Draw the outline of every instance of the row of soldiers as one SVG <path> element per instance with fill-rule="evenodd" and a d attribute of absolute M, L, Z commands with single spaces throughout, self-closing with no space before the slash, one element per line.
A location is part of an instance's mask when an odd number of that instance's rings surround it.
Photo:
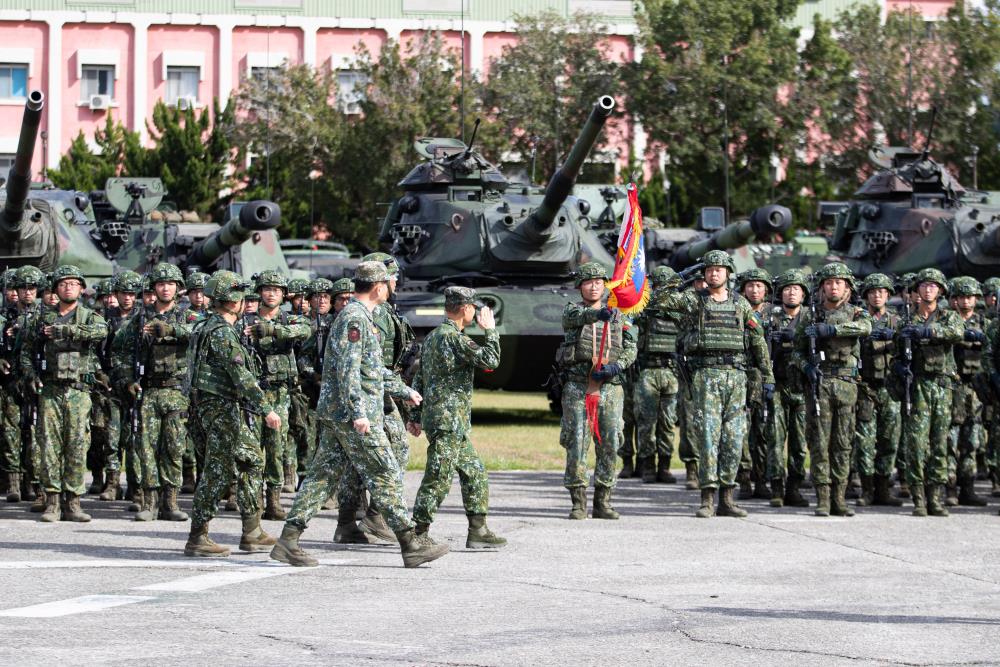
<path fill-rule="evenodd" d="M 641 476 L 645 482 L 676 482 L 669 470 L 674 440 L 679 434 L 679 454 L 686 467 L 688 489 L 701 489 L 702 501 L 696 516 L 746 516 L 733 495 L 738 484 L 748 496 L 769 499 L 772 507 L 808 507 L 806 453 L 810 457 L 809 483 L 816 488 L 816 515 L 853 516 L 847 501 L 849 475 L 856 473 L 861 486 L 856 505 L 902 505 L 901 497 L 912 497 L 915 515 L 947 516 L 949 504 L 986 505 L 974 488 L 977 462 L 988 465 L 995 489 L 1000 489 L 1000 430 L 991 413 L 1000 395 L 1000 320 L 997 316 L 998 277 L 981 284 L 969 276 L 948 281 L 936 268 L 903 277 L 899 308 L 888 305 L 896 290 L 890 276 L 872 273 L 859 284 L 845 264 L 834 262 L 817 271 L 811 282 L 801 270 L 790 270 L 773 279 L 761 268 L 736 275 L 732 257 L 720 250 L 705 254 L 703 272 L 688 286 L 667 266 L 651 272 L 653 292 L 650 304 L 633 321 L 604 305 L 606 271 L 596 262 L 582 266 L 577 281 L 582 300 L 564 310 L 565 340 L 557 355 L 563 387 L 561 443 L 568 453 L 564 482 L 572 499 L 571 519 L 586 518 L 587 456 L 592 430 L 596 453 L 594 518 L 618 518 L 610 503 L 616 448 L 626 463 L 619 477 Z M 899 471 L 900 496 L 891 494 L 893 471 Z M 634 424 L 635 447 L 625 437 L 627 422 Z"/>

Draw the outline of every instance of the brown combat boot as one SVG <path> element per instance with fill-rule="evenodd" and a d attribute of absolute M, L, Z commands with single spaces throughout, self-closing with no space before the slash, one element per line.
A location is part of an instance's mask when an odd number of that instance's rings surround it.
<path fill-rule="evenodd" d="M 66 521 L 79 522 L 83 523 L 91 521 L 91 516 L 83 512 L 81 506 L 80 497 L 67 491 L 65 494 L 65 506 L 63 510 L 62 520 Z"/>
<path fill-rule="evenodd" d="M 854 517 L 855 512 L 847 503 L 846 493 L 848 484 L 844 481 L 834 481 L 830 488 L 831 497 L 830 514 L 833 516 Z"/>
<path fill-rule="evenodd" d="M 134 516 L 134 521 L 139 521 L 145 522 L 157 520 L 158 508 L 159 494 L 157 489 L 144 489 L 142 492 L 142 505 L 139 512 Z"/>
<path fill-rule="evenodd" d="M 424 536 L 417 536 L 413 529 L 397 532 L 396 537 L 400 545 L 405 568 L 414 568 L 437 559 L 449 552 L 449 546 L 433 543 Z"/>
<path fill-rule="evenodd" d="M 870 475 L 861 475 L 861 494 L 856 503 L 857 506 L 862 507 L 874 505 L 874 478 Z"/>
<path fill-rule="evenodd" d="M 774 478 L 771 483 L 771 498 L 769 503 L 771 507 L 780 508 L 784 506 L 784 481 L 780 478 Z"/>
<path fill-rule="evenodd" d="M 658 458 L 656 481 L 663 484 L 677 484 L 677 479 L 672 473 L 670 467 L 670 458 L 661 454 Z"/>
<path fill-rule="evenodd" d="M 859 478 L 859 474 L 855 471 L 849 473 L 845 496 L 846 499 L 856 499 L 860 497 L 862 486 Z"/>
<path fill-rule="evenodd" d="M 720 500 L 717 512 L 717 516 L 725 516 L 739 518 L 746 517 L 748 513 L 734 502 L 734 487 L 723 487 L 720 492 Z"/>
<path fill-rule="evenodd" d="M 263 517 L 268 520 L 278 520 L 282 521 L 286 519 L 287 515 L 281 505 L 280 495 L 281 491 L 280 487 L 269 487 L 266 492 L 266 505 Z"/>
<path fill-rule="evenodd" d="M 873 505 L 900 507 L 904 504 L 902 500 L 891 495 L 890 486 L 891 481 L 888 476 L 880 475 L 876 475 L 874 479 L 874 490 Z"/>
<path fill-rule="evenodd" d="M 620 517 L 619 513 L 610 505 L 611 487 L 600 485 L 596 485 L 592 510 L 592 518 L 597 519 L 618 520 Z"/>
<path fill-rule="evenodd" d="M 281 489 L 282 493 L 293 493 L 295 490 L 295 466 L 292 464 L 286 464 L 283 468 L 283 485 Z"/>
<path fill-rule="evenodd" d="M 96 495 L 100 494 L 104 486 L 103 469 L 99 468 L 92 471 L 92 482 L 86 493 L 89 495 Z"/>
<path fill-rule="evenodd" d="M 685 462 L 685 488 L 688 490 L 698 490 L 700 487 L 698 476 L 698 465 L 697 461 L 691 460 Z"/>
<path fill-rule="evenodd" d="M 352 507 L 340 507 L 338 511 L 337 525 L 334 536 L 334 542 L 340 544 L 370 544 L 371 541 L 366 533 L 358 528 L 355 516 L 355 509 Z"/>
<path fill-rule="evenodd" d="M 254 514 L 242 516 L 242 533 L 239 545 L 239 550 L 247 552 L 252 552 L 267 551 L 276 544 L 276 540 L 262 529 L 260 523 L 260 512 Z"/>
<path fill-rule="evenodd" d="M 230 550 L 217 544 L 208 537 L 208 523 L 202 524 L 192 521 L 189 537 L 184 548 L 184 555 L 188 557 L 222 558 L 230 556 Z"/>
<path fill-rule="evenodd" d="M 817 496 L 817 506 L 814 512 L 815 516 L 824 517 L 830 516 L 831 508 L 831 490 L 829 484 L 815 484 Z"/>
<path fill-rule="evenodd" d="M 912 487 L 911 491 L 911 495 L 914 505 L 913 516 L 924 517 L 928 517 L 928 511 L 924 491 L 924 486 L 917 484 Z"/>
<path fill-rule="evenodd" d="M 360 524 L 360 529 L 366 534 L 373 538 L 387 542 L 396 542 L 396 535 L 389 527 L 380 513 L 374 505 L 370 504 L 369 505 L 365 515 Z"/>
<path fill-rule="evenodd" d="M 767 500 L 772 497 L 772 493 L 767 484 L 766 480 L 761 478 L 754 482 L 754 488 L 752 497 L 755 499 Z"/>
<path fill-rule="evenodd" d="M 988 505 L 986 499 L 976 494 L 974 485 L 975 479 L 974 477 L 960 479 L 959 487 L 960 489 L 958 499 L 959 505 L 968 506 L 980 507 Z"/>
<path fill-rule="evenodd" d="M 47 506 L 47 495 L 44 489 L 37 485 L 33 485 L 35 488 L 35 494 L 34 501 L 28 510 L 33 513 L 40 513 L 44 512 Z"/>
<path fill-rule="evenodd" d="M 196 487 L 195 468 L 193 464 L 184 464 L 183 467 L 180 493 L 187 495 L 194 493 Z"/>
<path fill-rule="evenodd" d="M 653 483 L 657 482 L 657 475 L 655 465 L 655 456 L 648 457 L 639 458 L 639 466 L 641 473 L 642 480 L 644 484 Z"/>
<path fill-rule="evenodd" d="M 794 477 L 789 477 L 786 491 L 784 499 L 784 505 L 790 507 L 797 507 L 804 508 L 809 506 L 809 501 L 800 492 L 801 479 Z"/>
<path fill-rule="evenodd" d="M 902 499 L 910 498 L 911 496 L 910 488 L 908 482 L 900 475 L 899 482 L 900 489 L 899 487 L 898 497 Z"/>
<path fill-rule="evenodd" d="M 45 504 L 44 509 L 39 519 L 41 522 L 54 523 L 59 521 L 61 517 L 59 493 L 45 493 Z"/>
<path fill-rule="evenodd" d="M 744 468 L 740 468 L 737 474 L 736 481 L 739 486 L 739 499 L 749 499 L 753 497 L 753 491 L 749 469 Z M 720 505 L 721 503 L 721 492 L 720 494 Z"/>
<path fill-rule="evenodd" d="M 129 505 L 127 506 L 126 511 L 131 512 L 137 512 L 141 511 L 144 503 L 144 492 L 141 487 L 137 487 L 131 490 L 131 500 Z"/>
<path fill-rule="evenodd" d="M 623 464 L 622 468 L 619 472 L 618 477 L 620 479 L 628 479 L 632 477 L 635 471 L 634 460 L 633 456 L 622 457 Z"/>
<path fill-rule="evenodd" d="M 175 487 L 165 486 L 163 490 L 160 506 L 158 518 L 162 520 L 175 521 L 187 521 L 189 517 L 186 513 L 180 510 L 177 503 L 177 499 L 178 489 Z"/>
<path fill-rule="evenodd" d="M 120 484 L 120 475 L 118 470 L 105 470 L 105 482 L 104 487 L 98 497 L 99 501 L 114 501 L 118 499 Z"/>
<path fill-rule="evenodd" d="M 16 472 L 14 473 L 10 473 L 9 478 L 9 483 L 8 492 L 6 496 L 6 501 L 12 503 L 18 503 L 21 499 L 21 474 Z"/>
<path fill-rule="evenodd" d="M 949 517 L 949 512 L 946 505 L 942 500 L 942 490 L 941 485 L 931 483 L 925 485 L 925 494 L 927 506 L 927 511 L 930 516 L 941 517 Z"/>
<path fill-rule="evenodd" d="M 314 567 L 319 565 L 318 561 L 312 557 L 300 547 L 298 541 L 303 531 L 299 528 L 285 523 L 281 534 L 270 553 L 270 558 L 296 567 Z"/>
<path fill-rule="evenodd" d="M 572 520 L 585 520 L 587 516 L 586 506 L 587 502 L 586 487 L 573 487 L 569 489 L 572 503 L 572 508 L 568 518 Z"/>
<path fill-rule="evenodd" d="M 486 514 L 474 514 L 468 515 L 468 530 L 466 546 L 467 549 L 497 549 L 502 548 L 507 545 L 507 540 L 493 533 L 486 524 Z"/>
<path fill-rule="evenodd" d="M 707 488 L 701 488 L 701 504 L 695 515 L 698 518 L 710 518 L 715 516 L 715 509 L 714 505 L 715 499 L 715 489 Z"/>
<path fill-rule="evenodd" d="M 951 477 L 945 486 L 945 492 L 944 505 L 948 507 L 954 507 L 959 505 L 958 490 L 957 483 Z M 927 494 L 929 502 L 930 494 Z"/>

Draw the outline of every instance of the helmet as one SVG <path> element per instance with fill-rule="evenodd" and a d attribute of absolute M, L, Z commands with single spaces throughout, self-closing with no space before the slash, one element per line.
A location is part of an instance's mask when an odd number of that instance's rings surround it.
<path fill-rule="evenodd" d="M 250 285 L 239 275 L 233 272 L 225 270 L 219 270 L 211 275 L 204 289 L 206 295 L 215 301 L 236 302 L 245 299 L 250 289 Z"/>
<path fill-rule="evenodd" d="M 7 289 L 16 288 L 17 284 L 16 283 L 17 270 L 12 268 L 4 271 L 2 277 L 3 283 Z"/>
<path fill-rule="evenodd" d="M 790 285 L 799 285 L 807 295 L 810 290 L 808 280 L 804 272 L 798 269 L 789 269 L 775 277 L 774 282 L 774 290 L 779 291 Z"/>
<path fill-rule="evenodd" d="M 917 273 L 908 273 L 903 275 L 900 279 L 900 286 L 905 288 L 908 291 L 914 291 L 916 288 L 916 283 Z"/>
<path fill-rule="evenodd" d="M 311 281 L 301 278 L 296 278 L 288 281 L 287 288 L 287 295 L 296 295 L 305 293 L 308 289 L 309 283 Z"/>
<path fill-rule="evenodd" d="M 254 276 L 254 291 L 259 293 L 261 288 L 267 286 L 279 287 L 287 294 L 288 282 L 287 277 L 279 271 L 273 269 L 262 271 Z"/>
<path fill-rule="evenodd" d="M 928 282 L 932 282 L 939 285 L 944 296 L 948 296 L 948 285 L 945 276 L 939 269 L 933 268 L 925 268 L 916 274 L 915 282 L 918 287 L 920 283 Z"/>
<path fill-rule="evenodd" d="M 186 287 L 189 291 L 195 289 L 204 289 L 208 279 L 209 279 L 209 275 L 202 272 L 195 271 L 188 275 L 185 281 Z"/>
<path fill-rule="evenodd" d="M 986 280 L 983 284 L 983 290 L 990 294 L 996 294 L 1000 289 L 1000 277 L 993 277 Z"/>
<path fill-rule="evenodd" d="M 148 277 L 151 285 L 160 282 L 175 282 L 179 288 L 184 288 L 185 282 L 181 270 L 176 266 L 172 264 L 161 262 L 154 266 L 153 269 L 149 272 Z"/>
<path fill-rule="evenodd" d="M 894 286 L 892 281 L 887 274 L 879 273 L 874 273 L 868 275 L 862 282 L 860 290 L 862 298 L 870 290 L 882 288 L 887 290 L 891 294 L 894 290 Z"/>
<path fill-rule="evenodd" d="M 310 297 L 319 293 L 331 293 L 334 286 L 333 282 L 324 278 L 318 278 L 309 283 L 306 293 Z"/>
<path fill-rule="evenodd" d="M 355 286 L 352 280 L 348 278 L 342 278 L 333 282 L 331 287 L 328 291 L 333 295 L 335 295 L 354 292 Z"/>
<path fill-rule="evenodd" d="M 152 292 L 152 283 L 149 274 L 147 274 L 142 277 L 142 292 Z"/>
<path fill-rule="evenodd" d="M 951 282 L 950 291 L 952 296 L 974 296 L 983 297 L 983 292 L 979 283 L 976 279 L 969 276 L 962 276 L 954 278 Z"/>
<path fill-rule="evenodd" d="M 114 278 L 113 287 L 114 291 L 119 292 L 137 294 L 141 292 L 143 280 L 140 275 L 130 270 L 127 270 L 120 273 Z"/>
<path fill-rule="evenodd" d="M 113 278 L 104 278 L 97 283 L 95 291 L 98 298 L 102 298 L 111 294 L 113 290 Z"/>
<path fill-rule="evenodd" d="M 676 287 L 681 283 L 681 279 L 673 269 L 667 266 L 658 266 L 651 272 L 650 276 L 653 288 L 664 287 Z"/>
<path fill-rule="evenodd" d="M 753 281 L 763 282 L 771 291 L 773 288 L 771 277 L 768 271 L 762 268 L 754 268 L 743 272 L 737 276 L 738 289 L 742 290 L 746 283 Z"/>
<path fill-rule="evenodd" d="M 727 268 L 730 273 L 736 273 L 735 264 L 731 255 L 722 250 L 713 250 L 706 253 L 702 258 L 702 262 L 706 268 L 713 266 L 721 266 Z"/>
<path fill-rule="evenodd" d="M 815 275 L 817 285 L 821 284 L 828 279 L 843 279 L 848 282 L 849 286 L 853 289 L 855 288 L 855 276 L 845 264 L 841 262 L 832 262 L 827 264 L 817 271 Z"/>
<path fill-rule="evenodd" d="M 596 278 L 600 278 L 604 280 L 608 280 L 607 272 L 604 266 L 597 262 L 588 262 L 581 265 L 578 270 L 575 281 L 575 286 L 580 287 L 584 281 Z"/>
<path fill-rule="evenodd" d="M 362 257 L 361 262 L 376 261 L 384 264 L 390 277 L 390 279 L 397 276 L 400 272 L 399 266 L 395 259 L 389 254 L 381 252 L 374 252 Z"/>
<path fill-rule="evenodd" d="M 74 278 L 79 280 L 84 288 L 86 285 L 86 280 L 81 270 L 76 266 L 67 264 L 57 267 L 50 275 L 50 289 L 54 289 L 58 283 L 64 280 Z"/>
<path fill-rule="evenodd" d="M 46 275 L 39 268 L 29 265 L 17 268 L 15 276 L 15 286 L 19 288 L 38 288 L 44 285 L 46 281 Z"/>

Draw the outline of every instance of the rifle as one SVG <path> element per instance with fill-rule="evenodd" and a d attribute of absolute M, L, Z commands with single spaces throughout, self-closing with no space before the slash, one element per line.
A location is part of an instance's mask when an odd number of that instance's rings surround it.
<path fill-rule="evenodd" d="M 137 304 L 138 312 L 135 316 L 137 320 L 138 329 L 134 345 L 133 372 L 133 383 L 138 384 L 139 388 L 129 408 L 129 417 L 134 446 L 137 446 L 141 428 L 141 409 L 143 398 L 143 389 L 142 384 L 145 374 L 145 365 L 143 357 L 143 347 L 144 329 L 146 322 L 146 306 L 141 302 Z"/>
<path fill-rule="evenodd" d="M 817 336 L 813 335 L 809 337 L 809 363 L 816 369 L 816 374 L 815 381 L 810 381 L 812 397 L 814 404 L 814 410 L 816 417 L 821 417 L 820 400 L 820 385 L 822 378 L 822 373 L 820 369 L 820 364 L 825 358 L 825 354 L 821 351 L 817 351 Z M 816 298 L 815 295 L 810 300 L 811 319 L 813 326 L 818 322 L 817 316 Z"/>
<path fill-rule="evenodd" d="M 771 365 L 773 374 L 774 361 L 773 363 L 773 341 L 771 335 L 771 331 L 768 331 L 767 340 L 767 344 L 768 360 Z M 773 396 L 769 399 L 765 396 L 763 401 L 762 412 L 763 422 L 764 420 L 765 425 L 769 417 L 770 406 L 769 405 L 773 400 Z M 773 325 L 773 318 L 772 320 L 772 327 Z"/>
<path fill-rule="evenodd" d="M 908 336 L 902 338 L 904 363 L 905 370 L 907 371 L 904 377 L 904 392 L 903 415 L 909 416 L 912 406 L 911 401 L 912 379 L 912 362 L 913 358 L 912 349 L 912 339 Z M 911 315 L 910 306 L 908 295 L 904 295 L 903 301 L 906 324 L 909 324 Z"/>
<path fill-rule="evenodd" d="M 21 431 L 22 461 L 26 467 L 31 461 L 31 452 L 34 430 L 38 420 L 40 392 L 42 385 L 41 379 L 47 368 L 47 363 L 45 355 L 46 345 L 46 339 L 43 334 L 44 318 L 40 322 L 37 329 L 32 356 L 32 364 L 38 385 L 25 394 L 21 412 Z M 40 471 L 33 471 L 37 475 Z"/>

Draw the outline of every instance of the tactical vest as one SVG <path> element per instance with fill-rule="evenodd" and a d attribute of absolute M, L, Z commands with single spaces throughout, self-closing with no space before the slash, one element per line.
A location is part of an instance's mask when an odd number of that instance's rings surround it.
<path fill-rule="evenodd" d="M 829 369 L 857 368 L 860 358 L 860 343 L 857 337 L 833 336 L 817 340 L 817 351 L 823 353 L 824 359 L 821 367 Z M 851 323 L 855 320 L 856 307 L 846 302 L 834 310 L 817 309 L 817 323 L 822 322 L 833 325 L 839 325 Z"/>
<path fill-rule="evenodd" d="M 792 366 L 790 358 L 794 350 L 794 343 L 790 341 L 771 344 L 771 362 L 777 384 L 786 384 L 790 377 L 789 372 Z M 801 309 L 795 318 L 788 318 L 783 308 L 779 306 L 771 310 L 769 331 L 794 331 L 801 315 Z"/>
<path fill-rule="evenodd" d="M 599 321 L 592 324 L 585 325 L 577 331 L 567 332 L 560 354 L 562 365 L 568 366 L 583 363 L 591 364 L 595 362 L 601 343 L 603 332 L 604 323 Z M 620 357 L 623 350 L 623 321 L 620 315 L 616 314 L 609 324 L 607 338 L 605 342 L 603 363 L 615 363 Z"/>
<path fill-rule="evenodd" d="M 922 339 L 913 341 L 912 347 L 913 359 L 913 370 L 914 374 L 931 375 L 952 375 L 954 371 L 954 355 L 952 349 L 954 343 L 940 340 Z M 930 325 L 938 319 L 942 311 L 938 307 L 923 324 Z M 918 322 L 914 318 L 911 322 Z"/>
<path fill-rule="evenodd" d="M 708 356 L 718 354 L 741 354 L 745 352 L 744 331 L 745 326 L 735 299 L 731 294 L 727 300 L 719 302 L 709 297 L 705 290 L 699 294 L 701 304 L 697 330 L 693 334 L 690 344 L 685 346 L 685 350 L 695 355 Z"/>
<path fill-rule="evenodd" d="M 39 369 L 42 381 L 59 384 L 89 383 L 93 381 L 93 375 L 97 369 L 96 358 L 91 349 L 91 343 L 85 341 L 61 339 L 59 340 L 45 340 L 43 352 L 43 368 Z M 61 317 L 53 310 L 46 310 L 39 319 L 37 326 L 57 324 L 86 325 L 91 319 L 92 312 L 79 304 L 71 313 Z"/>
<path fill-rule="evenodd" d="M 391 325 L 392 331 L 386 331 L 380 326 L 383 359 L 387 368 L 398 370 L 404 356 L 416 338 L 412 328 L 406 320 L 400 317 L 390 305 L 384 303 L 381 307 L 384 311 L 384 317 Z"/>
<path fill-rule="evenodd" d="M 154 383 L 179 379 L 186 374 L 187 364 L 186 353 L 187 343 L 178 341 L 173 336 L 171 340 L 152 341 L 144 351 L 147 356 L 146 365 L 146 378 Z M 159 315 L 152 311 L 147 309 L 145 320 L 147 324 L 158 318 L 173 326 L 184 323 L 183 313 L 176 308 L 171 309 Z"/>
<path fill-rule="evenodd" d="M 231 326 L 224 319 L 202 319 L 194 325 L 187 352 L 188 375 L 185 384 L 185 388 L 209 394 L 233 401 L 239 400 L 226 367 L 228 360 L 220 359 L 209 353 L 207 346 L 208 338 L 217 330 Z M 249 371 L 255 375 L 260 371 L 256 366 L 255 356 L 247 350 L 245 361 Z"/>
<path fill-rule="evenodd" d="M 646 311 L 642 321 L 640 348 L 645 355 L 652 357 L 663 355 L 671 355 L 677 353 L 677 343 L 679 328 L 674 319 L 659 311 L 650 309 Z"/>
<path fill-rule="evenodd" d="M 983 343 L 964 340 L 954 345 L 954 354 L 957 367 L 957 371 L 963 380 L 968 380 L 983 371 Z M 983 330 L 984 325 L 979 315 L 975 314 L 969 319 L 964 322 L 965 329 Z"/>
<path fill-rule="evenodd" d="M 294 351 L 295 341 L 280 341 L 273 339 L 266 349 L 261 347 L 259 342 L 254 345 L 260 357 L 262 366 L 261 371 L 261 376 L 262 383 L 283 383 L 297 378 L 298 374 Z M 275 324 L 286 326 L 290 323 L 286 312 L 281 312 L 278 317 L 270 321 Z M 267 321 L 259 317 L 258 322 Z"/>
<path fill-rule="evenodd" d="M 895 350 L 895 344 L 892 339 L 884 341 L 866 337 L 861 344 L 861 376 L 864 381 L 878 385 L 883 383 L 888 375 Z M 881 329 L 888 328 L 894 330 L 899 326 L 899 316 L 888 311 L 882 320 L 871 319 L 873 332 Z"/>

